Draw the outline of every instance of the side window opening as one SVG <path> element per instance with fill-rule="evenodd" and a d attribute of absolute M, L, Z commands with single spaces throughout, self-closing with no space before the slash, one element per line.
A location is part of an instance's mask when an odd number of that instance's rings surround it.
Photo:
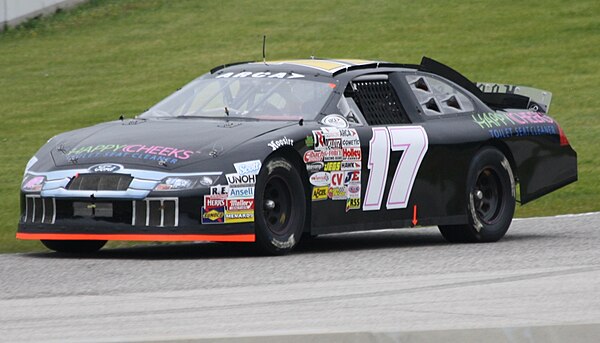
<path fill-rule="evenodd" d="M 472 111 L 474 107 L 470 99 L 457 89 L 451 85 L 433 77 L 420 75 L 406 75 L 406 79 L 409 84 L 423 111 L 426 115 L 435 116 Z"/>
<path fill-rule="evenodd" d="M 345 117 L 347 121 L 351 124 L 355 124 L 360 125 L 362 124 L 357 114 L 362 114 L 355 101 L 350 97 L 346 97 L 346 95 L 342 95 L 337 105 L 338 110 L 339 110 L 341 115 Z"/>
<path fill-rule="evenodd" d="M 353 102 L 358 108 L 369 125 L 382 125 L 404 123 L 411 123 L 393 87 L 385 75 L 375 77 L 371 76 L 359 77 L 350 82 L 348 86 L 344 92 L 344 96 L 349 104 Z"/>

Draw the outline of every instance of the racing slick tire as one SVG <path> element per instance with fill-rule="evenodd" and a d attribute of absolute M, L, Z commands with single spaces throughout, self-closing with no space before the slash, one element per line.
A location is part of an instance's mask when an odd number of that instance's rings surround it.
<path fill-rule="evenodd" d="M 466 200 L 468 219 L 468 224 L 462 225 L 440 225 L 439 229 L 443 237 L 449 242 L 458 243 L 493 242 L 497 241 L 505 235 L 511 223 L 515 209 L 515 182 L 510 164 L 505 156 L 497 149 L 490 147 L 486 147 L 477 152 L 470 165 L 467 176 L 467 189 Z"/>
<path fill-rule="evenodd" d="M 306 209 L 306 200 L 304 187 L 299 173 L 294 164 L 282 157 L 274 157 L 265 164 L 258 176 L 255 194 L 255 228 L 256 240 L 255 244 L 259 252 L 270 255 L 281 255 L 289 253 L 300 241 L 305 223 Z"/>
<path fill-rule="evenodd" d="M 101 249 L 105 245 L 107 241 L 103 240 L 40 240 L 48 249 L 63 253 L 80 254 L 84 254 L 93 253 Z"/>

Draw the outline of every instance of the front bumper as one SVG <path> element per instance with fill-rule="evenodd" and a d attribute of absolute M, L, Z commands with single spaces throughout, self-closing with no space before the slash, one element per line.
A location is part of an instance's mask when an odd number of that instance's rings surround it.
<path fill-rule="evenodd" d="M 210 224 L 203 223 L 202 216 L 203 196 L 183 197 L 151 197 L 140 200 L 110 199 L 94 200 L 75 198 L 51 198 L 28 194 L 21 194 L 21 216 L 16 237 L 25 240 L 117 240 L 140 241 L 225 241 L 254 242 L 254 222 L 229 224 L 216 220 Z"/>

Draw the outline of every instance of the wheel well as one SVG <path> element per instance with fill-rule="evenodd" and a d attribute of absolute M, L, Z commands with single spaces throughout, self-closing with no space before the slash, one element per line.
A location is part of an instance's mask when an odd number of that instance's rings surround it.
<path fill-rule="evenodd" d="M 490 146 L 495 148 L 501 151 L 505 156 L 509 162 L 511 168 L 516 182 L 518 183 L 519 179 L 519 172 L 511 150 L 509 148 L 503 141 L 497 140 L 490 140 L 481 146 L 480 149 L 486 146 Z"/>
<path fill-rule="evenodd" d="M 300 155 L 293 147 L 289 146 L 285 146 L 278 149 L 269 155 L 265 160 L 266 161 L 274 157 L 281 157 L 293 163 L 299 172 L 304 187 L 306 204 L 306 216 L 304 232 L 310 232 L 311 228 L 311 187 L 308 180 L 309 180 L 308 173 L 305 167 L 304 162 Z"/>

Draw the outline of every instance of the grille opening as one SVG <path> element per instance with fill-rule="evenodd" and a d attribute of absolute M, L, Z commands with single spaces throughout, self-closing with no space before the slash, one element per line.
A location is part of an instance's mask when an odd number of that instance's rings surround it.
<path fill-rule="evenodd" d="M 179 198 L 149 198 L 141 201 L 133 201 L 134 214 L 131 222 L 133 226 L 147 226 L 170 227 L 177 227 L 179 222 Z"/>
<path fill-rule="evenodd" d="M 43 209 L 44 211 L 43 216 L 42 223 L 46 224 L 50 224 L 53 223 L 54 219 L 54 215 L 55 211 L 54 200 L 53 198 L 43 198 Z"/>
<path fill-rule="evenodd" d="M 71 180 L 67 186 L 68 190 L 102 191 L 125 191 L 128 189 L 129 185 L 133 179 L 131 175 L 123 174 L 104 174 L 98 173 L 96 174 L 81 174 Z"/>
<path fill-rule="evenodd" d="M 56 203 L 54 198 L 43 198 L 38 195 L 25 195 L 25 204 L 23 221 L 26 223 L 34 223 L 53 224 L 55 220 L 56 216 Z"/>
<path fill-rule="evenodd" d="M 161 207 L 161 203 L 158 201 L 150 201 L 149 204 L 149 221 L 148 225 L 151 226 L 160 226 L 161 224 L 161 218 L 162 214 Z"/>

